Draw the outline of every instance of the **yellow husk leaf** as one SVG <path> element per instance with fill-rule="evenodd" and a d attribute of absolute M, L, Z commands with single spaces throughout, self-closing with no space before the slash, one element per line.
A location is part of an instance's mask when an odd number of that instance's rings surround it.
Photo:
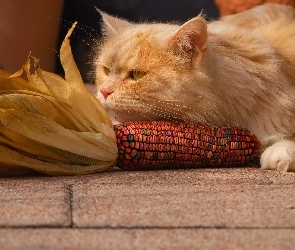
<path fill-rule="evenodd" d="M 24 174 L 31 170 L 52 175 L 68 175 L 92 173 L 102 171 L 115 164 L 117 156 L 117 148 L 115 134 L 110 118 L 99 101 L 86 90 L 78 69 L 72 55 L 69 38 L 76 24 L 74 24 L 63 41 L 60 51 L 60 59 L 65 72 L 65 79 L 52 73 L 41 70 L 38 60 L 29 56 L 21 69 L 13 75 L 0 70 L 0 175 L 7 175 Z M 35 72 L 30 74 L 31 60 L 34 60 Z M 18 77 L 25 71 L 28 81 Z"/>

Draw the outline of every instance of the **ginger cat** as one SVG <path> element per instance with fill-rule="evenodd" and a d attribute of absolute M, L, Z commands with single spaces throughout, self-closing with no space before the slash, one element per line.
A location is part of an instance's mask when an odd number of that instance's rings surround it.
<path fill-rule="evenodd" d="M 182 25 L 154 23 L 135 24 L 101 13 L 104 21 L 104 38 L 95 61 L 96 71 L 96 82 L 99 90 L 97 97 L 106 108 L 115 123 L 130 120 L 173 120 L 197 122 L 220 125 L 231 124 L 245 127 L 257 135 L 263 146 L 261 165 L 262 169 L 271 169 L 283 171 L 295 171 L 295 12 L 292 7 L 273 4 L 265 4 L 244 12 L 207 24 L 201 14 Z"/>

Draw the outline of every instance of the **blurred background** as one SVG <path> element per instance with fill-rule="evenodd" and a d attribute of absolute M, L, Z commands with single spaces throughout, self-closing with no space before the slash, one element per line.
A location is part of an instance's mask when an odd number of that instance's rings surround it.
<path fill-rule="evenodd" d="M 222 16 L 239 12 L 265 2 L 277 2 L 295 6 L 295 0 L 177 0 L 173 1 L 167 0 L 54 0 L 47 1 L 32 0 L 0 0 L 0 68 L 10 72 L 14 72 L 18 70 L 24 62 L 30 51 L 36 58 L 40 59 L 41 67 L 45 70 L 57 73 L 62 75 L 63 71 L 59 63 L 58 52 L 62 41 L 71 25 L 74 21 L 78 21 L 78 26 L 71 37 L 71 43 L 74 57 L 83 78 L 84 82 L 92 82 L 92 59 L 96 47 L 95 40 L 100 38 L 101 17 L 94 7 L 95 6 L 105 12 L 134 22 L 147 21 L 167 22 L 171 21 L 184 22 L 197 15 L 202 11 L 206 16 L 207 20 L 214 20 Z"/>
<path fill-rule="evenodd" d="M 96 45 L 95 40 L 100 38 L 101 19 L 100 15 L 95 8 L 96 7 L 107 13 L 136 22 L 141 21 L 159 21 L 163 22 L 172 21 L 184 22 L 197 15 L 203 9 L 209 19 L 218 18 L 218 10 L 214 4 L 214 0 L 183 0 L 179 1 L 159 0 L 54 0 L 47 1 L 32 0 L 0 0 L 0 68 L 10 72 L 15 72 L 21 67 L 31 50 L 33 56 L 40 59 L 41 67 L 45 70 L 57 73 L 62 75 L 63 71 L 58 59 L 59 48 L 68 30 L 74 21 L 78 21 L 78 26 L 71 37 L 71 44 L 74 57 L 84 81 L 87 82 L 92 82 L 92 59 Z"/>

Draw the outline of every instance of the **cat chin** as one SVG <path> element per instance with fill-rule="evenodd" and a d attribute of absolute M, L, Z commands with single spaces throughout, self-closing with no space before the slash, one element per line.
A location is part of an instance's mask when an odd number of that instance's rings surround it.
<path fill-rule="evenodd" d="M 112 118 L 112 123 L 114 126 L 120 124 L 120 122 L 116 120 L 113 120 Z"/>
<path fill-rule="evenodd" d="M 132 121 L 139 120 L 141 120 L 136 118 L 138 117 L 133 116 L 128 113 L 124 114 L 121 110 L 119 113 L 114 111 L 115 110 L 107 109 L 108 114 L 109 114 L 113 125 L 116 125 L 123 122 L 128 121 Z"/>
<path fill-rule="evenodd" d="M 111 110 L 110 111 L 107 107 L 106 109 L 111 119 L 113 125 L 116 125 L 122 122 L 124 121 L 121 119 L 120 118 L 116 113 Z"/>

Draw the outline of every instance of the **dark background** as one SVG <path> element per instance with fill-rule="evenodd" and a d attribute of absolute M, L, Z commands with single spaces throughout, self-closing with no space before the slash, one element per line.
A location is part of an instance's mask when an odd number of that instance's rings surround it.
<path fill-rule="evenodd" d="M 145 21 L 153 21 L 162 22 L 175 21 L 183 23 L 199 14 L 202 10 L 208 21 L 219 17 L 218 9 L 216 7 L 213 0 L 183 0 L 179 1 L 163 0 L 81 0 L 65 0 L 64 13 L 62 18 L 62 22 L 59 45 L 61 43 L 73 21 L 78 21 L 78 25 L 83 29 L 75 29 L 74 33 L 71 38 L 71 43 L 74 56 L 82 77 L 85 82 L 92 82 L 92 75 L 93 69 L 91 64 L 95 46 L 94 38 L 100 38 L 101 17 L 94 7 L 95 6 L 99 9 L 109 14 L 117 16 L 134 22 Z M 62 74 L 62 68 L 58 62 L 56 72 Z"/>

